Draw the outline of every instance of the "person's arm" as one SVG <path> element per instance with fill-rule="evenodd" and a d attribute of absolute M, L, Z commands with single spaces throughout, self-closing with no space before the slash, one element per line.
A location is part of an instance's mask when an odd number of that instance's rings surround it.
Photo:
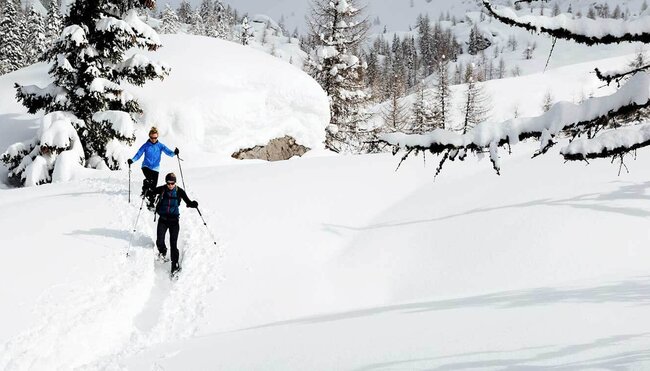
<path fill-rule="evenodd" d="M 184 190 L 183 189 L 179 187 L 179 189 L 178 193 L 184 202 L 186 203 L 187 207 L 194 208 L 198 207 L 198 202 L 196 201 L 191 201 Z"/>
<path fill-rule="evenodd" d="M 140 148 L 136 154 L 132 159 L 132 162 L 135 162 L 139 160 L 139 159 L 143 154 L 145 150 L 145 146 L 147 145 L 146 141 Z"/>
<path fill-rule="evenodd" d="M 174 157 L 175 153 L 162 143 L 159 142 L 161 146 L 162 151 L 166 154 L 171 157 Z"/>

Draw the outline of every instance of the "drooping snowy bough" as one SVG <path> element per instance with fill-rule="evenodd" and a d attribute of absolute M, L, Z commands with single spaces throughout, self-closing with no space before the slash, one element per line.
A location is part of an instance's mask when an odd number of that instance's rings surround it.
<path fill-rule="evenodd" d="M 443 155 L 437 170 L 438 174 L 446 160 L 463 159 L 469 153 L 489 152 L 490 159 L 498 175 L 500 170 L 499 149 L 529 138 L 539 139 L 540 145 L 533 157 L 544 154 L 557 143 L 556 138 L 561 136 L 569 138 L 569 144 L 559 151 L 566 160 L 583 160 L 610 157 L 623 159 L 624 155 L 650 144 L 650 122 L 645 121 L 650 105 L 650 76 L 648 72 L 649 64 L 620 71 L 604 72 L 596 70 L 597 77 L 608 84 L 616 83 L 619 89 L 610 96 L 587 99 L 578 105 L 567 102 L 559 102 L 541 116 L 532 118 L 517 118 L 497 124 L 483 122 L 465 134 L 440 129 L 421 135 L 410 135 L 395 133 L 383 135 L 381 139 L 395 147 L 395 153 L 400 149 L 406 150 L 403 160 L 413 153 L 426 152 Z M 513 9 L 495 7 L 487 0 L 482 1 L 490 15 L 509 25 L 588 45 L 627 42 L 650 42 L 649 15 L 630 21 L 607 19 L 572 18 L 564 14 L 552 17 L 525 15 L 520 17 Z"/>
<path fill-rule="evenodd" d="M 142 55 L 135 54 L 126 59 L 127 50 L 134 48 L 154 50 L 162 46 L 157 33 L 139 18 L 137 10 L 155 7 L 155 0 L 100 0 L 95 1 L 78 1 L 71 4 L 63 32 L 44 55 L 51 64 L 49 73 L 54 82 L 45 87 L 16 85 L 18 99 L 32 114 L 42 110 L 45 114 L 36 138 L 31 141 L 12 145 L 0 158 L 9 168 L 9 177 L 15 184 L 36 185 L 52 181 L 58 167 L 85 166 L 93 168 L 119 169 L 125 162 L 121 149 L 134 141 L 134 126 L 142 110 L 136 99 L 119 84 L 126 82 L 140 86 L 150 79 L 163 78 L 170 72 L 166 65 L 154 62 Z M 44 133 L 61 140 L 45 141 Z"/>

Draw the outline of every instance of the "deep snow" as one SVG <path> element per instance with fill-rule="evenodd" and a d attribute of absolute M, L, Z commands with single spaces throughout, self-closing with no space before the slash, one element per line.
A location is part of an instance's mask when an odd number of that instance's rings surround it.
<path fill-rule="evenodd" d="M 557 150 L 531 161 L 537 143 L 520 143 L 502 157 L 502 176 L 496 176 L 487 160 L 449 164 L 434 182 L 435 158 L 411 159 L 395 172 L 399 157 L 387 155 L 334 156 L 317 149 L 301 158 L 275 163 L 234 161 L 201 142 L 192 150 L 199 134 L 172 118 L 160 115 L 161 141 L 188 154 L 182 168 L 188 196 L 199 201 L 208 228 L 194 210 L 182 208 L 180 247 L 185 251 L 183 275 L 173 284 L 167 279 L 169 267 L 154 263 L 152 214 L 144 211 L 133 239 L 133 256 L 125 254 L 140 204 L 127 202 L 128 172 L 83 171 L 73 181 L 30 188 L 0 190 L 0 245 L 5 263 L 0 271 L 0 369 L 96 370 L 284 369 L 646 369 L 650 367 L 650 321 L 647 316 L 650 299 L 650 253 L 647 228 L 650 186 L 644 171 L 650 164 L 650 150 L 639 150 L 637 160 L 627 159 L 629 174 L 607 161 L 563 164 Z M 211 71 L 202 81 L 184 67 L 172 72 L 168 81 L 135 91 L 145 104 L 160 103 L 151 107 L 185 115 L 208 111 L 202 130 L 225 142 L 241 140 L 239 127 L 228 135 L 218 131 L 219 125 L 234 127 L 240 117 L 228 115 L 229 109 L 241 110 L 241 100 L 210 114 L 211 101 L 187 106 L 196 91 L 224 97 L 243 88 L 236 78 L 267 69 L 242 57 L 250 52 L 223 42 L 213 42 L 215 60 L 231 58 L 254 70 Z M 493 96 L 494 109 L 505 117 L 518 100 L 521 117 L 539 114 L 540 102 L 534 97 L 555 81 L 564 87 L 558 95 L 566 97 L 595 87 L 581 65 L 536 75 L 485 83 L 502 94 Z M 33 121 L 13 99 L 10 79 L 42 80 L 43 64 L 0 77 L 1 146 L 31 137 L 36 129 Z M 323 98 L 297 69 L 286 64 L 296 75 L 282 87 L 275 86 L 283 77 L 265 76 L 266 89 L 309 90 L 314 103 Z M 320 110 L 288 93 L 282 107 L 290 117 L 315 117 L 316 124 L 325 120 Z M 173 65 L 188 45 L 201 39 L 188 37 L 162 38 L 165 46 L 156 57 Z M 171 77 L 177 72 L 197 85 L 214 79 L 216 87 L 194 91 Z M 603 69 L 618 68 L 632 56 L 596 62 Z M 130 189 L 136 194 L 143 176 L 134 168 Z M 180 170 L 173 159 L 162 162 L 163 172 Z M 282 63 L 261 53 L 252 51 L 263 64 Z M 176 90 L 175 94 L 162 90 L 166 83 Z M 519 100 L 506 92 L 531 97 Z M 148 127 L 142 126 L 138 143 Z"/>

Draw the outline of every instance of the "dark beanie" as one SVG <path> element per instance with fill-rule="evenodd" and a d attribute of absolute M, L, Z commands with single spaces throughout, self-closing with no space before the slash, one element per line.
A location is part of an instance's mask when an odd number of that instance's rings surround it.
<path fill-rule="evenodd" d="M 168 182 L 176 182 L 176 177 L 174 173 L 168 173 L 165 177 L 165 181 Z"/>

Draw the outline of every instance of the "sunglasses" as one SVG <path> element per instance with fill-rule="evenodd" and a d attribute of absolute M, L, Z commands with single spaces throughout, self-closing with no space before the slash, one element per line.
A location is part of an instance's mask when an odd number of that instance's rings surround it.
<path fill-rule="evenodd" d="M 176 183 L 174 182 L 166 182 L 167 185 L 173 185 Z"/>
<path fill-rule="evenodd" d="M 155 140 L 159 138 L 156 136 L 150 136 L 150 139 Z"/>

